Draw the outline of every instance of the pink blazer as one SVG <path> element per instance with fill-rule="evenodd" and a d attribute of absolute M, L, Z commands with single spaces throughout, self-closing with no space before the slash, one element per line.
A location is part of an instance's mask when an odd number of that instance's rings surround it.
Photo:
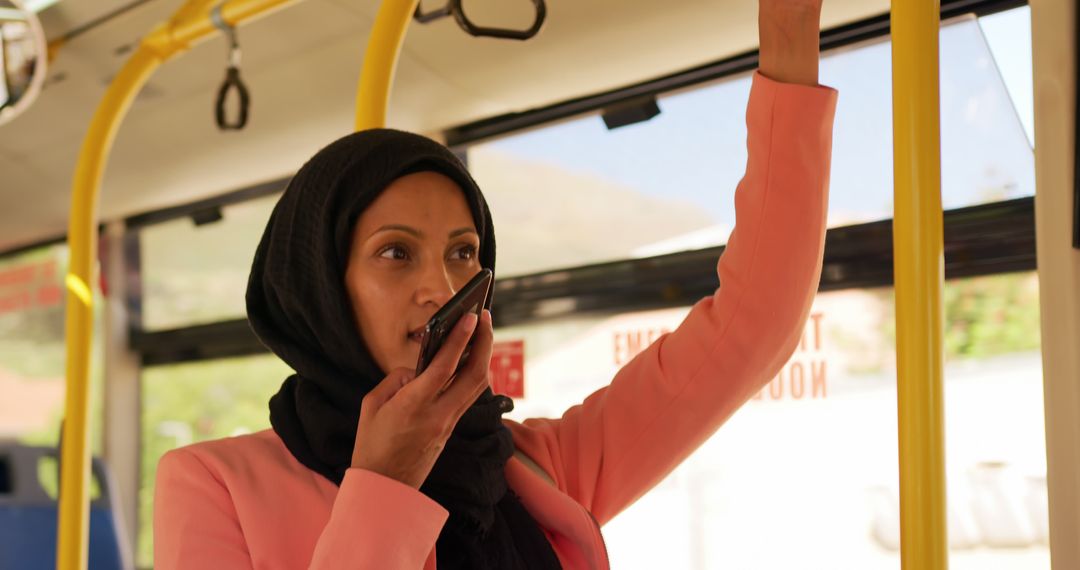
<path fill-rule="evenodd" d="M 609 564 L 600 527 L 647 492 L 701 445 L 747 400 L 778 372 L 797 346 L 818 285 L 825 234 L 832 126 L 837 94 L 833 89 L 783 84 L 755 74 L 748 106 L 748 165 L 735 194 L 737 225 L 717 266 L 721 288 L 696 304 L 676 331 L 664 336 L 620 370 L 612 382 L 557 418 L 507 422 L 519 453 L 506 466 L 507 481 L 546 533 L 565 569 L 607 569 Z M 155 568 L 277 569 L 436 569 L 435 543 L 448 512 L 417 490 L 372 472 L 350 468 L 339 488 L 295 460 L 272 430 L 201 443 L 170 451 L 159 461 L 153 515 Z"/>

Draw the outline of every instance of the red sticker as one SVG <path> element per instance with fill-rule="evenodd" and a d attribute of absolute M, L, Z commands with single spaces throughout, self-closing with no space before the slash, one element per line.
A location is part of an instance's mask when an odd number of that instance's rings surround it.
<path fill-rule="evenodd" d="M 524 388 L 524 340 L 520 340 L 495 342 L 489 368 L 493 393 L 505 395 L 511 398 L 521 398 L 525 397 Z"/>

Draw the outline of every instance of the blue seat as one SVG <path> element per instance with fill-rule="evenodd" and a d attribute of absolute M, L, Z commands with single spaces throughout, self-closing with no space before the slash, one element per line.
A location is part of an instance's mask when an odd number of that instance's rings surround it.
<path fill-rule="evenodd" d="M 0 569 L 52 570 L 56 564 L 56 547 L 58 504 L 42 487 L 38 471 L 41 459 L 56 457 L 56 449 L 0 442 Z M 115 515 L 119 510 L 116 506 L 111 477 L 102 461 L 95 458 L 92 462 L 92 471 L 102 494 L 91 502 L 89 533 L 89 570 L 125 570 L 131 566 L 127 559 L 122 532 Z"/>

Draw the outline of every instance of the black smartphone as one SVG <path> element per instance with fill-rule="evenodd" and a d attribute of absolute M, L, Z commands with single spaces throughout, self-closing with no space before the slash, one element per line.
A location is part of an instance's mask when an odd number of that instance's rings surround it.
<path fill-rule="evenodd" d="M 443 306 L 435 313 L 425 326 L 415 373 L 418 377 L 430 364 L 448 336 L 462 316 L 470 312 L 475 313 L 479 319 L 483 310 L 490 307 L 493 272 L 485 268 L 476 275 Z M 467 359 L 471 349 L 472 341 L 470 340 L 459 361 L 457 366 L 458 370 Z"/>

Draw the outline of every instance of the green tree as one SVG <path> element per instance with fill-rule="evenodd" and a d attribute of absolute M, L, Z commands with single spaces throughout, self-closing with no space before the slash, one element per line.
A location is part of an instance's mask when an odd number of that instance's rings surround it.
<path fill-rule="evenodd" d="M 1038 350 L 1041 340 L 1037 273 L 1023 272 L 948 280 L 945 284 L 942 301 L 944 317 L 944 354 L 947 359 L 964 358 L 982 358 L 1011 353 Z M 889 289 L 882 299 L 887 305 L 887 318 L 882 322 L 884 336 L 890 343 L 895 344 L 895 290 Z"/>

